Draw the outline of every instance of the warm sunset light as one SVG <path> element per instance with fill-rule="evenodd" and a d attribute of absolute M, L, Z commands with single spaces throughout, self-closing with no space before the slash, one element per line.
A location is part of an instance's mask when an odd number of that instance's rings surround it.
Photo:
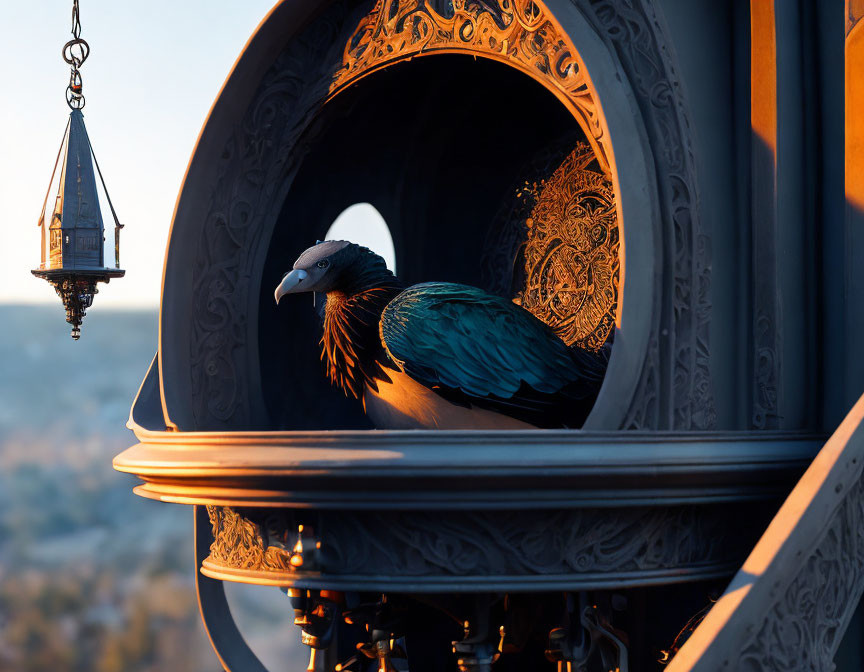
<path fill-rule="evenodd" d="M 291 0 L 7 1 L 3 8 L 0 194 L 6 207 L 0 274 L 0 672 L 795 672 L 864 670 L 864 9 L 864 0 Z"/>
<path fill-rule="evenodd" d="M 83 113 L 114 204 L 127 227 L 123 233 L 125 279 L 103 289 L 94 307 L 157 306 L 164 252 L 177 193 L 201 127 L 211 105 L 233 63 L 254 28 L 272 6 L 273 0 L 217 4 L 194 0 L 175 3 L 158 0 L 147 4 L 147 12 L 132 4 L 102 0 L 86 0 L 80 4 L 83 34 L 93 50 L 82 69 L 88 101 Z M 36 302 L 53 303 L 58 300 L 52 288 L 28 274 L 39 263 L 39 231 L 36 224 L 68 110 L 64 96 L 70 70 L 60 57 L 60 47 L 70 39 L 71 1 L 50 3 L 11 2 L 3 5 L 8 47 L 15 60 L 6 60 L 2 71 L 6 95 L 0 116 L 5 130 L 0 136 L 0 156 L 16 158 L 0 164 L 0 193 L 7 208 L 4 244 L 0 249 L 0 303 Z M 109 233 L 113 259 L 113 229 Z M 202 30 L 202 17 L 206 17 L 207 30 Z"/>

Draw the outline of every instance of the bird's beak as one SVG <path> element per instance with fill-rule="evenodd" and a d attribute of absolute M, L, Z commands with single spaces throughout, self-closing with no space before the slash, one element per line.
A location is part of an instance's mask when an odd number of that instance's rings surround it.
<path fill-rule="evenodd" d="M 295 269 L 285 275 L 280 283 L 277 287 L 274 294 L 277 305 L 281 297 L 287 294 L 305 290 L 302 286 L 302 282 L 307 276 L 307 271 L 300 269 Z"/>

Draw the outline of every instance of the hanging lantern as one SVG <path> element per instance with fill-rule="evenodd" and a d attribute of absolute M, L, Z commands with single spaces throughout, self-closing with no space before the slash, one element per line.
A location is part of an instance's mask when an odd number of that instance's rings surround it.
<path fill-rule="evenodd" d="M 85 102 L 79 68 L 89 54 L 89 46 L 80 36 L 78 0 L 73 0 L 72 29 L 73 38 L 63 47 L 63 58 L 71 67 L 70 81 L 66 93 L 67 103 L 72 110 L 61 144 L 39 220 L 42 246 L 40 267 L 31 272 L 36 276 L 45 279 L 54 287 L 64 304 L 67 322 L 72 325 L 72 337 L 77 340 L 80 336 L 80 325 L 98 290 L 97 284 L 126 274 L 119 266 L 119 233 L 123 226 L 119 223 L 86 130 L 82 112 Z M 97 172 L 115 223 L 114 250 L 114 267 L 106 266 L 104 256 L 104 227 L 97 191 L 96 176 Z M 55 203 L 46 221 L 46 207 L 61 156 L 62 163 Z"/>

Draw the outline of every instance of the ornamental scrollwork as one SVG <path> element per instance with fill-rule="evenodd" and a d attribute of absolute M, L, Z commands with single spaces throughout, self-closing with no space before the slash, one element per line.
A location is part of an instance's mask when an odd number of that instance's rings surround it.
<path fill-rule="evenodd" d="M 377 0 L 375 6 L 360 22 L 345 47 L 341 65 L 334 74 L 330 89 L 331 97 L 364 76 L 399 61 L 434 53 L 466 53 L 502 61 L 525 72 L 555 92 L 579 121 L 595 150 L 602 169 L 609 173 L 609 164 L 597 98 L 577 51 L 546 7 L 538 0 L 450 0 L 440 12 L 434 8 L 432 0 Z"/>
<path fill-rule="evenodd" d="M 527 230 L 524 249 L 525 285 L 515 301 L 553 328 L 566 344 L 596 351 L 605 344 L 615 324 L 620 267 L 619 256 L 619 239 L 614 192 L 611 179 L 591 167 L 596 158 L 590 147 L 580 143 L 547 179 L 524 187 L 523 196 L 531 199 L 533 206 L 524 224 Z"/>
<path fill-rule="evenodd" d="M 660 8 L 649 0 L 572 0 L 593 24 L 619 62 L 624 76 L 632 87 L 642 115 L 655 166 L 663 226 L 659 232 L 664 249 L 672 251 L 670 258 L 662 260 L 664 268 L 670 269 L 658 300 L 668 303 L 667 307 L 658 306 L 653 313 L 664 316 L 657 320 L 638 388 L 624 424 L 628 429 L 712 429 L 717 423 L 710 369 L 711 261 L 711 238 L 702 228 L 694 144 L 689 111 L 673 45 L 668 36 Z M 671 392 L 669 403 L 662 403 Z"/>
<path fill-rule="evenodd" d="M 202 226 L 192 269 L 192 302 L 190 319 L 189 352 L 191 366 L 192 408 L 196 428 L 215 429 L 249 427 L 262 404 L 251 396 L 256 394 L 253 371 L 259 364 L 250 356 L 249 323 L 255 315 L 252 290 L 257 250 L 284 198 L 284 189 L 304 157 L 305 148 L 300 139 L 307 131 L 313 111 L 319 109 L 326 97 L 330 69 L 338 58 L 339 46 L 354 18 L 342 3 L 335 3 L 289 43 L 266 73 L 241 122 L 234 127 L 218 161 L 208 211 Z"/>
<path fill-rule="evenodd" d="M 282 544 L 265 539 L 265 533 L 259 525 L 242 516 L 235 510 L 228 507 L 207 506 L 214 540 L 210 548 L 210 559 L 218 564 L 239 569 L 258 571 L 287 571 L 291 569 L 291 551 Z"/>
<path fill-rule="evenodd" d="M 732 572 L 746 554 L 764 521 L 740 525 L 727 512 L 715 507 L 627 508 L 610 517 L 606 510 L 513 511 L 509 512 L 319 512 L 315 515 L 316 549 L 315 565 L 303 564 L 303 570 L 320 572 L 320 576 L 390 577 L 562 577 L 586 574 L 611 577 L 619 575 L 650 580 L 653 575 L 670 571 L 709 576 Z M 234 570 L 273 572 L 281 576 L 296 569 L 291 562 L 291 544 L 298 527 L 294 513 L 268 514 L 264 520 L 260 511 L 239 512 L 228 507 L 208 507 L 214 538 L 208 564 Z"/>
<path fill-rule="evenodd" d="M 546 7 L 538 2 L 412 1 L 378 0 L 379 14 L 336 2 L 292 39 L 265 75 L 243 119 L 234 128 L 215 167 L 210 206 L 198 233 L 197 248 L 191 265 L 192 295 L 189 336 L 191 403 L 194 428 L 216 429 L 245 427 L 256 422 L 260 399 L 254 369 L 258 366 L 249 324 L 256 316 L 255 259 L 300 159 L 304 148 L 303 137 L 321 104 L 370 70 L 376 44 L 402 49 L 388 31 L 399 29 L 406 40 L 404 59 L 436 51 L 421 40 L 462 40 L 461 54 L 479 51 L 541 79 L 583 117 L 587 138 L 598 152 L 607 140 L 600 132 L 600 112 L 585 69 L 570 41 Z M 641 381 L 623 427 L 705 429 L 713 427 L 715 419 L 709 371 L 710 238 L 701 232 L 691 134 L 673 54 L 652 4 L 638 0 L 573 0 L 621 63 L 620 77 L 631 84 L 644 120 L 655 163 L 663 228 L 661 249 L 674 250 L 674 259 L 662 260 L 672 271 L 656 301 L 672 304 L 654 309 L 653 334 Z M 438 34 L 438 28 L 456 29 L 457 16 L 469 23 L 470 32 Z M 520 39 L 505 46 L 496 40 L 509 30 Z M 431 34 L 414 38 L 414 27 L 436 28 Z M 466 41 L 470 34 L 482 44 Z"/>
<path fill-rule="evenodd" d="M 489 291 L 512 299 L 554 329 L 567 345 L 596 351 L 608 342 L 615 325 L 620 276 L 619 237 L 615 194 L 611 179 L 599 169 L 593 149 L 584 142 L 570 138 L 561 143 L 561 148 L 544 150 L 523 170 L 521 179 L 510 187 L 488 232 L 482 264 L 483 281 Z"/>
<path fill-rule="evenodd" d="M 743 643 L 739 650 L 737 669 L 755 669 L 779 672 L 792 669 L 833 670 L 835 654 L 864 588 L 864 483 L 860 478 L 847 494 L 842 503 L 828 519 L 820 538 L 813 541 L 812 553 L 800 562 L 794 577 L 785 590 L 779 591 L 766 612 L 761 624 Z"/>

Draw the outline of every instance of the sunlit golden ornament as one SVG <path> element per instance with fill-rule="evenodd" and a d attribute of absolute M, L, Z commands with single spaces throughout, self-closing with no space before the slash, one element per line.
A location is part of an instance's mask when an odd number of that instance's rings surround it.
<path fill-rule="evenodd" d="M 595 156 L 589 146 L 580 143 L 552 174 L 539 184 L 526 185 L 524 193 L 534 205 L 525 222 L 527 237 L 524 250 L 526 286 L 516 298 L 517 302 L 555 330 L 565 343 L 595 350 L 603 346 L 614 327 L 619 278 L 619 238 L 614 191 L 610 179 L 601 172 L 590 169 Z"/>

